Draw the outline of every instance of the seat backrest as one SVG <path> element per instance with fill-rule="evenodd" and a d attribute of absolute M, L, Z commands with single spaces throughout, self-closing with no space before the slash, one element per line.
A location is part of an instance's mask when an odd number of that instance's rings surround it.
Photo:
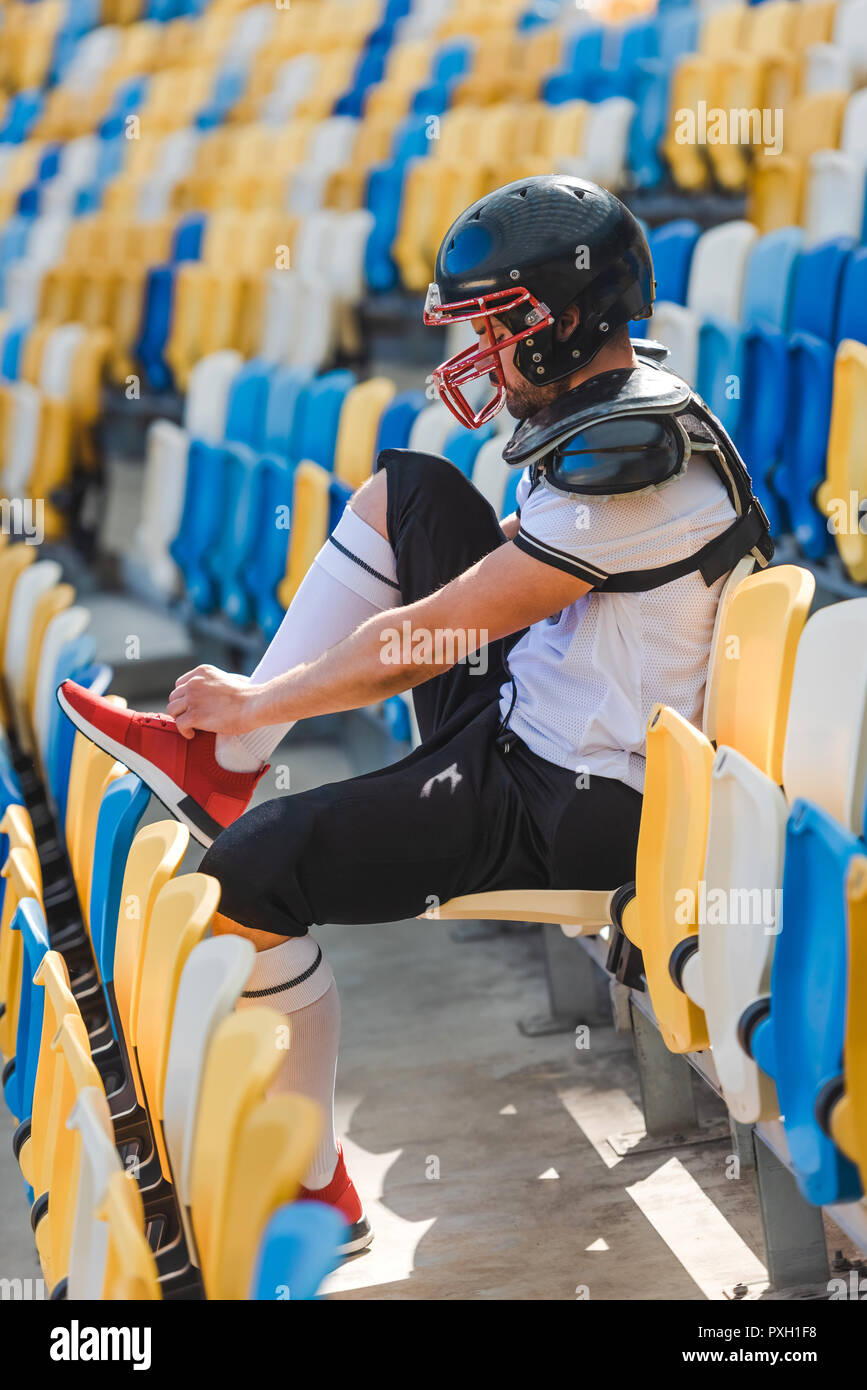
<path fill-rule="evenodd" d="M 375 458 L 375 445 L 382 414 L 394 396 L 396 389 L 393 381 L 386 377 L 375 377 L 353 387 L 347 396 L 340 414 L 335 452 L 334 475 L 354 489 L 358 487 L 371 475 Z"/>
<path fill-rule="evenodd" d="M 162 1295 L 156 1263 L 145 1234 L 145 1220 L 143 1202 L 136 1183 L 122 1173 L 115 1172 L 109 1178 L 104 1199 L 96 1214 L 107 1223 L 108 1232 L 104 1282 L 102 1296 L 103 1300 L 132 1302 L 161 1300 Z"/>
<path fill-rule="evenodd" d="M 56 1130 L 66 1119 L 60 1115 L 63 1094 L 63 1078 L 62 1055 L 51 1046 L 64 1016 L 78 1012 L 78 1006 L 71 991 L 67 966 L 60 952 L 49 950 L 44 954 L 34 975 L 34 984 L 44 990 L 42 1031 L 33 1097 L 29 1154 L 21 1157 L 22 1174 L 38 1196 L 47 1190 Z"/>
<path fill-rule="evenodd" d="M 206 1291 L 214 1287 L 226 1216 L 230 1174 L 241 1128 L 248 1115 L 262 1099 L 280 1064 L 280 1041 L 285 1032 L 285 1020 L 275 1011 L 260 1006 L 226 1017 L 217 1030 L 208 1053 L 201 1090 L 191 1171 L 191 1215 Z"/>
<path fill-rule="evenodd" d="M 232 1010 L 249 976 L 255 955 L 253 945 L 243 937 L 227 934 L 202 941 L 194 947 L 183 969 L 177 992 L 162 1103 L 163 1132 L 182 1212 L 185 1217 L 190 1203 L 191 1168 L 201 1085 L 208 1052 L 216 1029 Z"/>
<path fill-rule="evenodd" d="M 133 1025 L 132 1036 L 143 1089 L 154 1124 L 155 1137 L 163 1174 L 169 1180 L 171 1173 L 160 1126 L 157 1122 L 162 1112 L 162 1100 L 176 998 L 182 972 L 192 950 L 203 938 L 217 909 L 220 891 L 218 882 L 209 876 L 197 873 L 183 875 L 164 884 L 154 901 L 141 964 L 138 1006 Z"/>
<path fill-rule="evenodd" d="M 75 1197 L 75 1211 L 69 1258 L 68 1295 L 70 1299 L 100 1300 L 102 1296 L 108 1247 L 108 1227 L 97 1217 L 97 1211 L 104 1201 L 111 1176 L 116 1173 L 123 1177 L 124 1171 L 114 1140 L 114 1132 L 109 1108 L 105 1095 L 96 1088 L 86 1087 L 80 1091 L 67 1121 L 67 1128 L 78 1130 L 81 1144 L 78 1188 Z"/>
<path fill-rule="evenodd" d="M 793 331 L 808 332 L 828 343 L 834 340 L 841 280 L 847 259 L 854 245 L 850 238 L 838 237 L 803 252 L 795 268 L 792 291 L 790 327 Z"/>
<path fill-rule="evenodd" d="M 117 1018 L 113 1021 L 131 1048 L 133 1041 L 132 1028 L 137 1015 L 141 964 L 144 955 L 153 907 L 157 895 L 178 870 L 189 843 L 189 830 L 176 821 L 161 821 L 140 829 L 134 839 L 128 855 L 121 892 L 121 908 L 118 919 L 113 968 L 111 973 Z"/>
<path fill-rule="evenodd" d="M 68 658 L 61 671 L 60 664 L 66 649 L 82 637 L 90 623 L 91 611 L 82 605 L 74 605 L 57 614 L 48 624 L 40 656 L 33 698 L 33 726 L 40 757 L 44 759 L 50 722 L 51 707 L 54 702 L 56 689 L 74 667 L 68 665 Z M 76 648 L 77 664 L 82 664 L 80 654 L 86 651 L 85 661 L 92 657 L 94 649 L 91 639 L 90 646 Z"/>
<path fill-rule="evenodd" d="M 853 834 L 865 834 L 865 787 L 867 783 L 867 598 L 835 603 L 816 612 L 807 624 L 797 651 L 782 766 L 782 781 L 790 804 L 798 797 L 813 802 Z"/>
<path fill-rule="evenodd" d="M 793 565 L 773 566 L 743 579 L 730 594 L 715 632 L 714 657 L 705 705 L 704 730 L 709 739 L 736 749 L 779 785 L 782 780 L 782 757 L 796 653 L 815 589 L 815 579 L 809 571 Z"/>
<path fill-rule="evenodd" d="M 804 233 L 801 227 L 786 227 L 769 233 L 756 244 L 752 252 L 747 270 L 744 294 L 743 315 L 745 324 L 762 323 L 787 331 L 790 318 L 794 271 L 804 243 Z"/>
<path fill-rule="evenodd" d="M 70 584 L 61 583 L 44 592 L 34 605 L 23 670 L 17 694 L 19 736 L 24 751 L 32 754 L 34 750 L 33 733 L 36 687 L 41 662 L 45 653 L 45 643 L 49 628 L 58 617 L 71 607 L 75 598 L 75 590 Z"/>
<path fill-rule="evenodd" d="M 649 992 L 667 1048 L 679 1053 L 708 1045 L 702 1012 L 674 983 L 669 973 L 670 954 L 679 941 L 696 933 L 699 887 L 703 871 L 707 831 L 713 747 L 705 736 L 672 708 L 656 705 L 648 723 L 645 791 L 636 862 L 636 897 L 624 918 L 624 930 L 642 951 Z"/>
<path fill-rule="evenodd" d="M 50 1279 L 52 1287 L 68 1274 L 68 1269 L 80 1168 L 81 1140 L 80 1131 L 67 1129 L 66 1121 L 76 1098 L 85 1087 L 94 1087 L 104 1095 L 104 1086 L 92 1057 L 86 1029 L 80 1013 L 64 1015 L 52 1046 L 62 1054 L 62 1080 L 63 1090 L 58 1127 L 54 1135 L 48 1186 L 49 1204 L 48 1220 Z"/>
<path fill-rule="evenodd" d="M 122 908 L 129 911 L 131 904 L 122 902 L 121 893 L 128 857 L 136 829 L 150 802 L 150 790 L 134 774 L 128 773 L 109 784 L 103 795 L 98 816 L 95 838 L 93 865 L 90 885 L 89 916 L 91 939 L 98 970 L 103 982 L 112 978 L 118 916 Z"/>
<path fill-rule="evenodd" d="M 268 1220 L 281 1205 L 294 1199 L 314 1157 L 322 1128 L 322 1111 L 314 1101 L 300 1094 L 278 1096 L 259 1102 L 242 1123 L 228 1179 L 225 1220 L 220 1247 L 217 1252 L 208 1295 L 212 1298 L 242 1300 L 249 1297 L 257 1250 Z"/>
<path fill-rule="evenodd" d="M 10 605 L 3 657 L 3 671 L 8 689 L 15 703 L 20 696 L 25 673 L 29 641 L 35 610 L 40 598 L 59 583 L 62 571 L 57 561 L 41 560 L 22 573 L 15 585 Z"/>
<path fill-rule="evenodd" d="M 337 1251 L 346 1228 L 346 1221 L 337 1209 L 318 1202 L 295 1202 L 277 1210 L 267 1223 L 260 1244 L 249 1297 L 258 1301 L 272 1301 L 276 1298 L 288 1297 L 295 1301 L 308 1301 L 314 1299 L 326 1275 L 334 1268 L 338 1258 Z"/>
<path fill-rule="evenodd" d="M 70 774 L 66 819 L 66 840 L 85 925 L 89 929 L 90 884 L 92 875 L 98 817 L 104 793 L 113 782 L 127 775 L 127 769 L 89 741 L 80 731 L 76 737 Z M 111 703 L 123 706 L 126 702 L 117 697 L 108 697 Z"/>
<path fill-rule="evenodd" d="M 327 538 L 329 518 L 331 474 L 314 462 L 303 460 L 295 471 L 286 575 L 278 587 L 279 598 L 284 607 L 288 607 L 317 553 Z"/>
<path fill-rule="evenodd" d="M 712 228 L 701 235 L 694 248 L 690 269 L 686 302 L 689 308 L 700 315 L 717 317 L 732 323 L 739 322 L 748 259 L 758 237 L 757 229 L 747 221 L 732 221 Z"/>

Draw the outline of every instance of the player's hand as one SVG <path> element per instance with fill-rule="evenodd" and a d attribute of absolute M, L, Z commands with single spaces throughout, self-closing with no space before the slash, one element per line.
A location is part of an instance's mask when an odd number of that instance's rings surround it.
<path fill-rule="evenodd" d="M 237 735 L 249 732 L 257 726 L 254 715 L 255 691 L 246 677 L 225 672 L 209 665 L 202 665 L 183 675 L 177 682 L 168 703 L 167 711 L 176 721 L 178 730 L 185 738 L 192 738 L 196 730 L 211 731 L 227 735 Z"/>

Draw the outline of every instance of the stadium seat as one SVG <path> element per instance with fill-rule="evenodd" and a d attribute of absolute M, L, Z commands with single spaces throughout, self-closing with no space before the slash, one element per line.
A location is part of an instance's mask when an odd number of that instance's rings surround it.
<path fill-rule="evenodd" d="M 721 605 L 705 701 L 703 728 L 707 737 L 719 746 L 731 746 L 777 784 L 783 781 L 783 752 L 794 669 L 799 643 L 815 589 L 815 580 L 809 570 L 782 564 L 745 577 Z"/>
<path fill-rule="evenodd" d="M 284 609 L 288 608 L 304 576 L 327 538 L 330 516 L 331 474 L 316 463 L 304 459 L 297 467 L 294 477 L 289 544 L 286 559 L 286 571 L 277 588 L 278 598 Z"/>
<path fill-rule="evenodd" d="M 278 1208 L 265 1227 L 257 1255 L 250 1296 L 258 1301 L 290 1298 L 294 1301 L 306 1301 L 314 1299 L 322 1283 L 337 1261 L 337 1253 L 346 1225 L 343 1215 L 333 1207 L 320 1202 L 302 1201 Z"/>
<path fill-rule="evenodd" d="M 774 953 L 769 1004 L 752 1010 L 742 1028 L 743 1044 L 758 1065 L 775 1079 L 792 1163 L 802 1193 L 816 1205 L 857 1200 L 863 1193 L 856 1168 L 825 1133 L 815 1114 L 819 1092 L 827 1081 L 841 1072 L 845 1029 L 847 942 L 846 900 L 842 889 L 851 862 L 863 848 L 863 842 L 816 805 L 799 798 L 793 805 L 787 828 L 782 900 L 783 926 Z"/>
<path fill-rule="evenodd" d="M 817 506 L 828 519 L 828 524 L 847 574 L 857 583 L 867 583 L 867 525 L 863 517 L 863 503 L 867 493 L 865 462 L 867 458 L 867 418 L 864 411 L 867 398 L 867 345 L 845 338 L 840 344 L 835 359 L 830 431 L 828 438 L 826 477 L 818 489 Z"/>
<path fill-rule="evenodd" d="M 843 1074 L 825 1084 L 817 1102 L 817 1115 L 826 1133 L 858 1167 L 863 1187 L 867 1165 L 864 1061 L 862 1011 L 861 1005 L 865 975 L 865 903 L 867 899 L 867 861 L 863 854 L 856 854 L 849 863 L 846 880 L 848 966 L 845 1039 L 843 1050 Z"/>
<path fill-rule="evenodd" d="M 191 1166 L 203 1072 L 211 1042 L 218 1026 L 231 1012 L 249 976 L 254 956 L 252 945 L 240 936 L 224 935 L 201 942 L 195 946 L 184 965 L 178 986 L 163 1092 L 162 1121 L 164 1140 L 172 1165 L 174 1182 L 189 1250 L 195 1250 L 191 1216 Z"/>

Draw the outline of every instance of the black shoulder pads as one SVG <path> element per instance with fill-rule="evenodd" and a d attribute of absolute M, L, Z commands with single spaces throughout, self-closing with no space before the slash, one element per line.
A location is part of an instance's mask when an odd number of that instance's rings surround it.
<path fill-rule="evenodd" d="M 552 451 L 545 464 L 546 476 L 552 485 L 564 491 L 588 495 L 611 495 L 637 492 L 649 486 L 661 484 L 683 472 L 690 455 L 689 437 L 673 415 L 630 415 L 626 417 L 603 419 L 589 425 Z"/>

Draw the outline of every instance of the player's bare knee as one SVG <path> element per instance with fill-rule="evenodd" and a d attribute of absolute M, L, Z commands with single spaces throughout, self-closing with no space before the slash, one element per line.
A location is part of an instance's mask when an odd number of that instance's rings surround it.
<path fill-rule="evenodd" d="M 387 481 L 385 473 L 375 473 L 363 483 L 350 499 L 349 506 L 352 511 L 381 535 L 388 540 L 387 519 Z"/>

